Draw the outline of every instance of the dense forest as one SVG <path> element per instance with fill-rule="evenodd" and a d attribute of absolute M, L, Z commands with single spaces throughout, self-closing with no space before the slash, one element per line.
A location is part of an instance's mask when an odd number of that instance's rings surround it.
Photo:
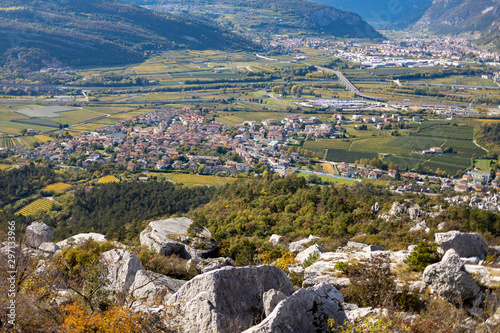
<path fill-rule="evenodd" d="M 53 1 L 47 0 L 38 1 L 30 0 L 2 1 L 3 10 L 0 11 L 0 23 L 2 30 L 0 37 L 0 54 L 5 54 L 1 61 L 4 66 L 11 69 L 23 69 L 36 70 L 44 66 L 60 63 L 73 66 L 86 65 L 99 65 L 138 62 L 151 52 L 186 47 L 193 49 L 246 49 L 252 47 L 252 43 L 244 38 L 217 26 L 187 18 L 160 14 L 146 9 L 112 0 L 99 1 L 93 0 L 72 1 L 68 0 Z"/>
<path fill-rule="evenodd" d="M 35 193 L 46 185 L 54 182 L 56 175 L 52 169 L 43 167 L 30 166 L 26 166 L 21 168 L 8 171 L 0 171 L 0 207 L 9 204 L 13 201 Z"/>
<path fill-rule="evenodd" d="M 496 237 L 500 236 L 500 215 L 482 210 L 450 207 L 440 198 L 418 197 L 409 195 L 396 197 L 387 190 L 367 184 L 348 187 L 338 186 L 311 186 L 306 183 L 306 179 L 292 175 L 285 178 L 269 175 L 262 179 L 249 182 L 228 185 L 219 192 L 210 203 L 194 211 L 193 217 L 209 228 L 216 239 L 222 241 L 243 236 L 258 239 L 266 239 L 273 233 L 285 236 L 290 239 L 296 239 L 313 234 L 320 237 L 328 237 L 337 246 L 355 236 L 360 237 L 360 241 L 381 245 L 390 249 L 403 249 L 410 244 L 416 243 L 420 237 L 432 239 L 438 223 L 445 221 L 455 229 L 478 232 Z M 435 219 L 429 218 L 426 222 L 431 228 L 431 234 L 409 233 L 411 222 L 404 219 L 388 222 L 371 213 L 371 206 L 377 201 L 387 212 L 394 201 L 402 202 L 410 198 L 421 206 L 443 205 L 450 212 Z"/>
<path fill-rule="evenodd" d="M 96 232 L 105 234 L 111 239 L 122 240 L 136 238 L 145 226 L 141 221 L 174 214 L 182 214 L 209 202 L 216 189 L 212 187 L 184 187 L 167 182 L 123 182 L 97 185 L 91 188 L 81 188 L 75 192 L 73 203 L 68 207 L 64 207 L 61 213 L 54 217 L 47 217 L 43 220 L 54 229 L 54 234 L 57 239 L 63 239 L 75 234 L 83 232 Z"/>

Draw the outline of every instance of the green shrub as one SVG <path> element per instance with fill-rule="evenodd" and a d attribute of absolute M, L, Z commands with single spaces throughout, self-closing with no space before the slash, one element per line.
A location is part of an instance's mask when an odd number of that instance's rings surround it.
<path fill-rule="evenodd" d="M 433 243 L 429 244 L 422 240 L 417 245 L 405 261 L 409 266 L 413 270 L 422 272 L 427 266 L 440 261 L 442 256 L 437 252 L 438 243 Z"/>
<path fill-rule="evenodd" d="M 305 268 L 309 267 L 313 264 L 319 259 L 320 255 L 317 251 L 316 253 L 313 253 L 304 261 L 303 266 Z"/>
<path fill-rule="evenodd" d="M 335 264 L 334 268 L 339 271 L 343 273 L 341 274 L 347 275 L 349 271 L 349 269 L 351 265 L 347 262 L 342 262 L 340 261 Z"/>

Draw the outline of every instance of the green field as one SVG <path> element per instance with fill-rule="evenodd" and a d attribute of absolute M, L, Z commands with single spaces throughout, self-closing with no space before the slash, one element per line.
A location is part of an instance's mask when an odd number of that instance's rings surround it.
<path fill-rule="evenodd" d="M 476 167 L 483 170 L 490 170 L 491 166 L 491 163 L 495 164 L 496 162 L 497 164 L 497 160 L 491 159 L 476 159 L 474 165 Z"/>
<path fill-rule="evenodd" d="M 187 174 L 177 173 L 173 173 L 169 174 L 162 174 L 167 178 L 173 181 L 173 182 L 186 184 L 193 185 L 224 185 L 229 183 L 233 183 L 242 178 L 224 177 L 215 176 L 207 175 Z"/>

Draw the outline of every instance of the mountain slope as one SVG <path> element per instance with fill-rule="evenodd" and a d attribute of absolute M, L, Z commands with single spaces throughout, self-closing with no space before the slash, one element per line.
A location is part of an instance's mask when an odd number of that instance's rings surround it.
<path fill-rule="evenodd" d="M 370 24 L 377 28 L 383 29 L 404 28 L 418 20 L 432 4 L 433 0 L 412 0 L 398 1 L 376 0 L 312 0 L 315 2 L 332 6 L 344 10 L 352 11 L 357 13 Z"/>
<path fill-rule="evenodd" d="M 211 15 L 217 17 L 222 21 L 230 22 L 230 26 L 236 29 L 243 24 L 244 28 L 238 31 L 250 31 L 276 34 L 301 31 L 312 33 L 322 33 L 340 37 L 369 38 L 383 38 L 383 36 L 356 14 L 328 6 L 304 0 L 277 0 L 273 1 L 261 0 L 124 0 L 139 5 L 147 5 L 159 10 L 182 11 L 206 16 Z"/>
<path fill-rule="evenodd" d="M 36 60 L 53 61 L 53 59 L 69 65 L 105 65 L 134 62 L 143 59 L 146 54 L 152 51 L 187 47 L 196 49 L 211 48 L 225 49 L 251 47 L 250 43 L 242 37 L 215 26 L 202 22 L 156 13 L 146 9 L 112 0 L 60 0 L 56 1 L 46 0 L 3 0 L 0 10 L 0 53 L 10 61 L 16 61 L 20 53 Z"/>
<path fill-rule="evenodd" d="M 496 0 L 435 0 L 430 8 L 424 14 L 420 20 L 412 26 L 416 29 L 422 29 L 444 34 L 454 34 L 464 32 L 470 32 L 474 31 L 483 32 L 488 34 L 498 32 L 498 27 L 500 20 L 500 1 Z"/>

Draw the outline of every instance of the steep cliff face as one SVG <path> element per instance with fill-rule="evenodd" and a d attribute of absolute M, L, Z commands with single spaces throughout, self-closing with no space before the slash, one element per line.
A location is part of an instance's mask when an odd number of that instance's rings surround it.
<path fill-rule="evenodd" d="M 309 21 L 313 23 L 322 29 L 328 31 L 337 36 L 372 38 L 383 38 L 383 36 L 357 14 L 327 6 L 321 6 L 321 7 L 311 12 L 308 16 Z"/>
<path fill-rule="evenodd" d="M 312 0 L 315 2 L 332 6 L 339 9 L 354 12 L 358 14 L 371 25 L 376 28 L 385 29 L 404 28 L 411 24 L 415 23 L 425 12 L 431 5 L 434 0 L 396 0 L 392 1 L 382 0 Z"/>
<path fill-rule="evenodd" d="M 414 24 L 413 28 L 418 29 L 422 29 L 445 34 L 452 34 L 464 32 L 473 32 L 475 31 L 487 33 L 491 33 L 498 32 L 498 28 L 500 21 L 500 1 L 496 0 L 435 0 L 430 8 L 424 14 L 421 19 Z"/>

